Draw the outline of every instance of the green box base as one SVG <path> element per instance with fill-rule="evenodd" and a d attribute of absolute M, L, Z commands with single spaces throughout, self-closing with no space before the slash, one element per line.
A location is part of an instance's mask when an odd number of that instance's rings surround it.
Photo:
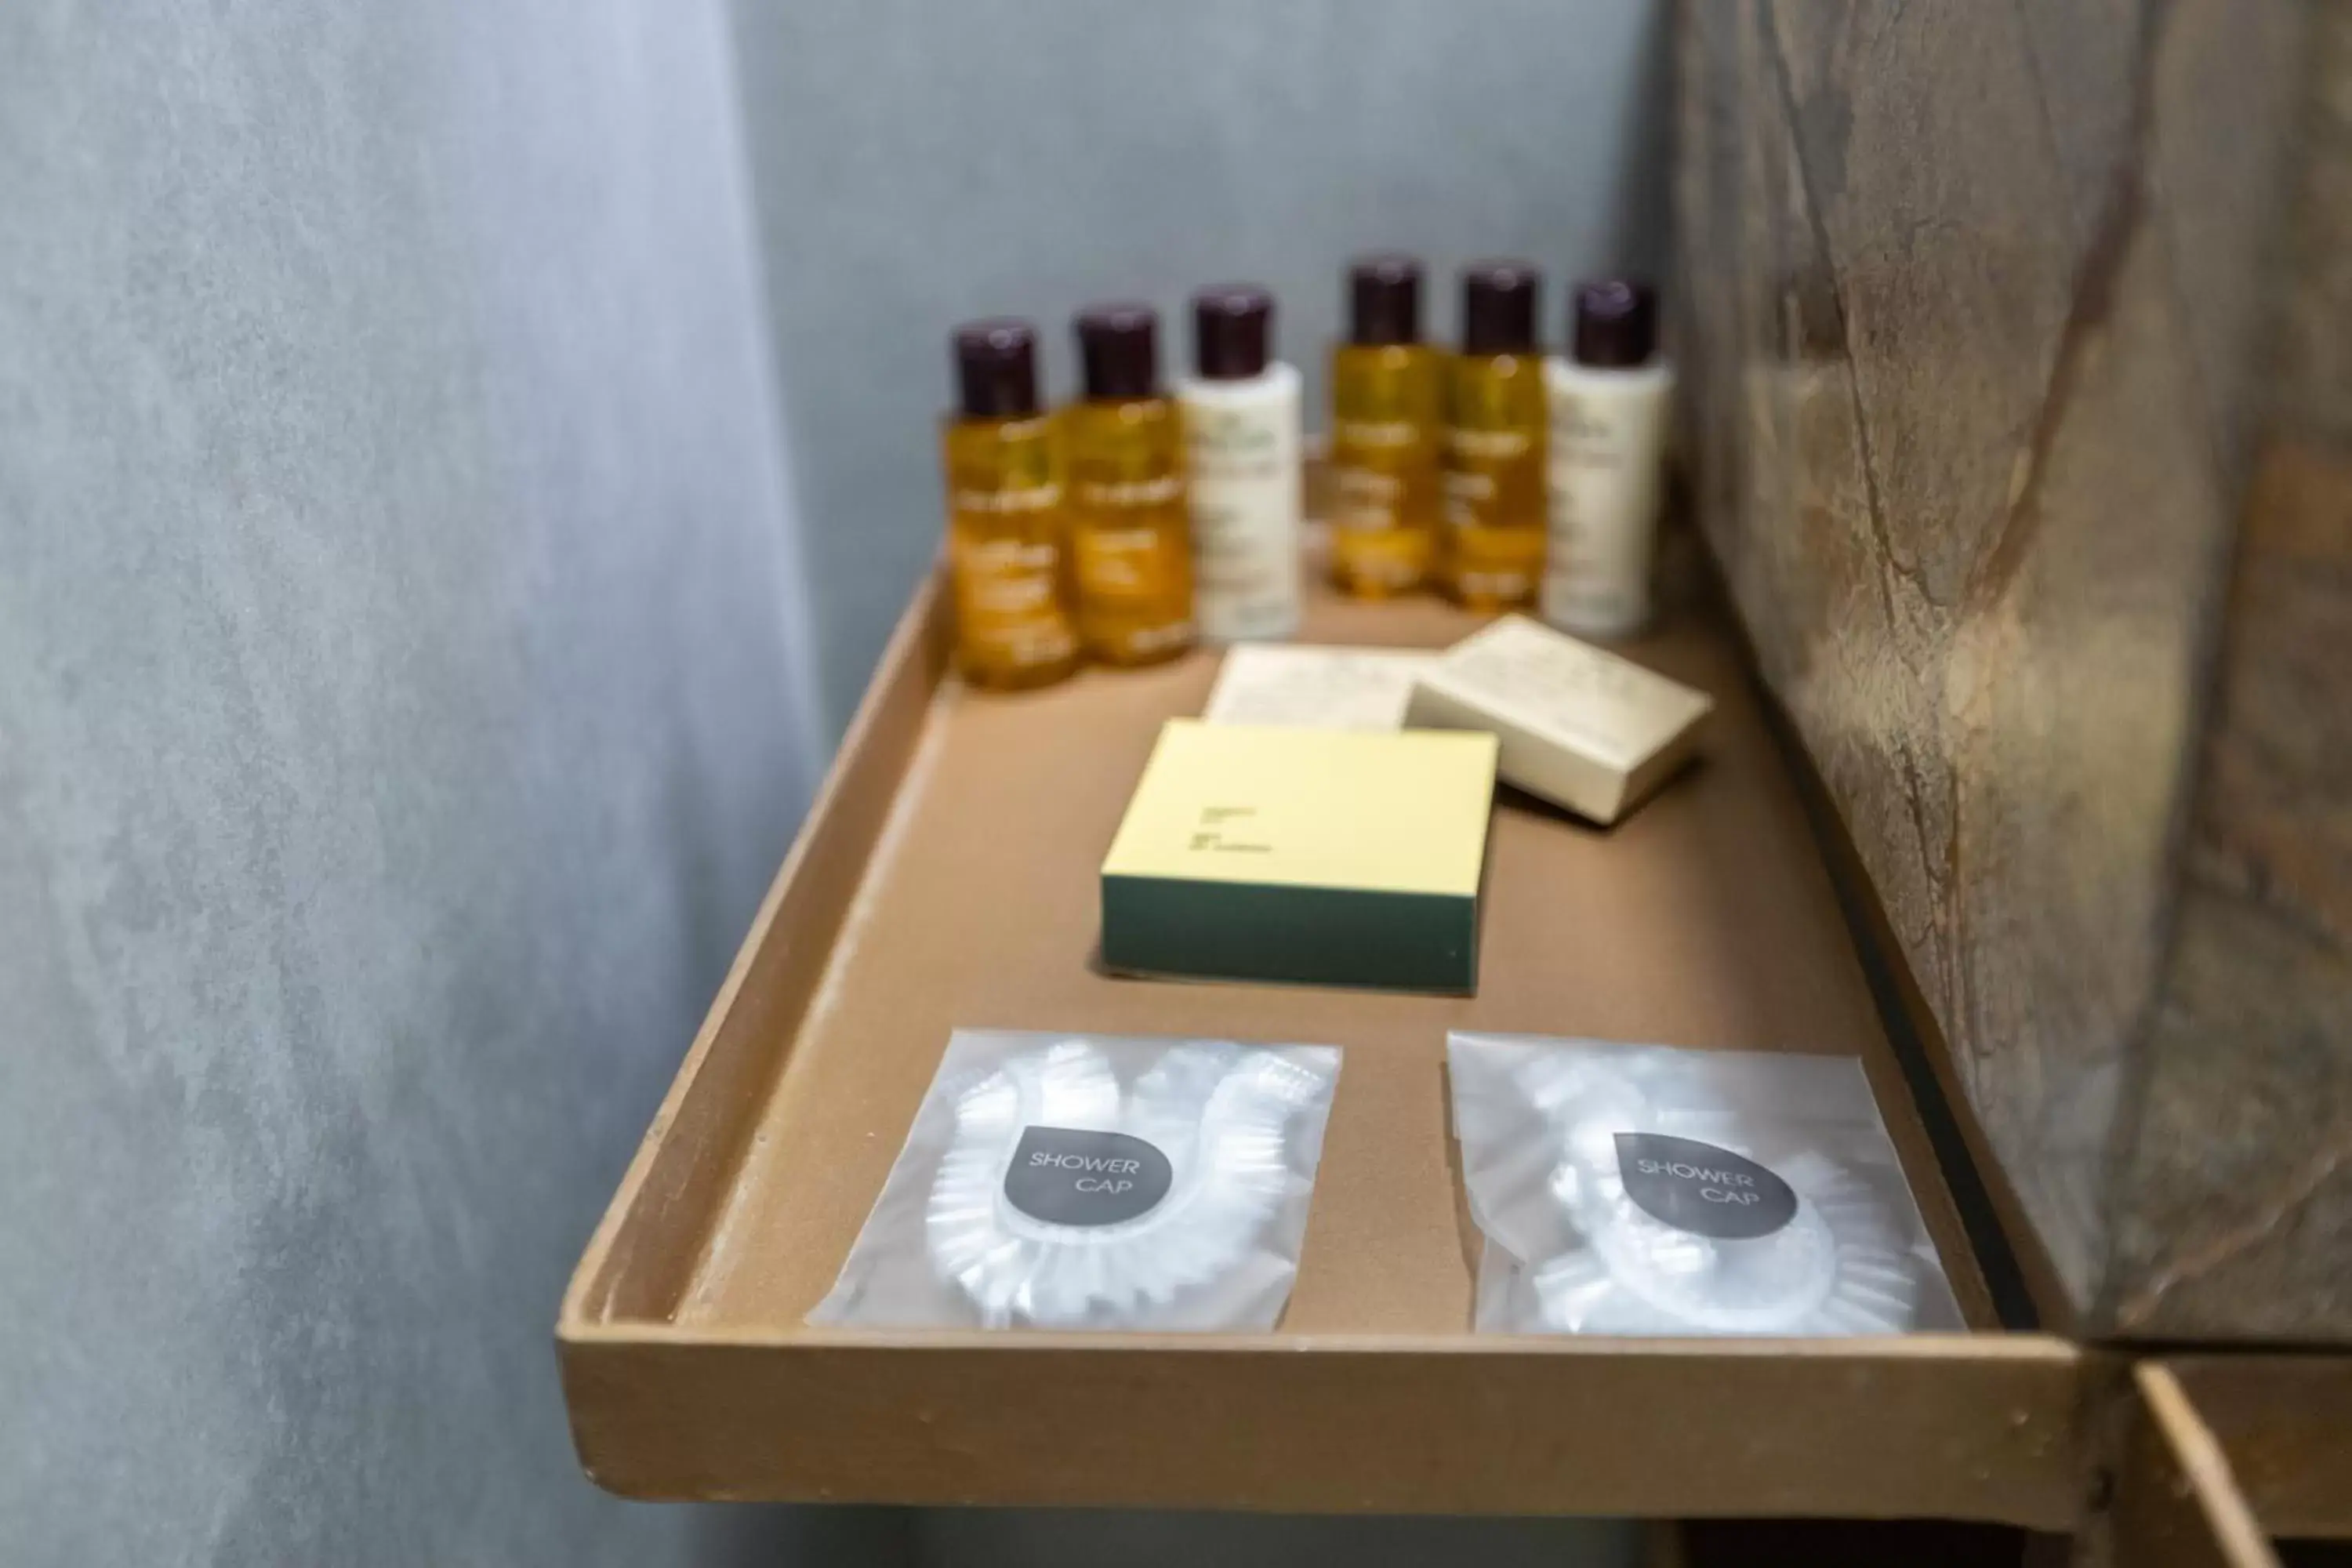
<path fill-rule="evenodd" d="M 1465 994 L 1477 990 L 1478 900 L 1453 896 L 1105 875 L 1102 879 L 1102 959 L 1110 970 L 1140 974 L 1317 984 Z"/>

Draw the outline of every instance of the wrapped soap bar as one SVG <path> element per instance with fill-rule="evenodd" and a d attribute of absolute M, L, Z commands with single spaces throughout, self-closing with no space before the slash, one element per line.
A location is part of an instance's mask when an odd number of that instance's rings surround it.
<path fill-rule="evenodd" d="M 1286 1306 L 1299 1254 L 1340 1053 L 1329 1047 L 957 1030 L 889 1176 L 831 1292 L 810 1317 L 813 1323 L 897 1327 L 1234 1331 L 1272 1329 Z"/>
<path fill-rule="evenodd" d="M 1619 1334 L 1835 1335 L 1962 1329 L 1963 1320 L 1859 1063 L 1852 1058 L 1693 1050 L 1591 1041 L 1456 1033 L 1448 1041 L 1454 1113 L 1472 1213 L 1486 1237 L 1474 1321 L 1482 1331 Z"/>
<path fill-rule="evenodd" d="M 1202 718 L 1208 723 L 1392 731 L 1402 728 L 1415 678 L 1435 657 L 1426 652 L 1372 647 L 1268 644 L 1238 644 L 1226 652 Z"/>
<path fill-rule="evenodd" d="M 1496 774 L 1505 781 L 1599 823 L 1612 824 L 1655 790 L 1693 755 L 1695 742 L 1714 701 L 1706 694 L 1614 654 L 1519 616 L 1505 616 L 1451 648 L 1417 675 L 1405 721 L 1409 728 L 1473 730 L 1493 733 L 1500 743 Z"/>

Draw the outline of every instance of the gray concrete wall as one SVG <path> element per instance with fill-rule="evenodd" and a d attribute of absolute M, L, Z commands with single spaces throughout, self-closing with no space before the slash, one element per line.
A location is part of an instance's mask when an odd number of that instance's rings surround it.
<path fill-rule="evenodd" d="M 797 636 L 802 589 L 779 458 L 724 25 L 712 5 L 604 0 L 190 5 L 15 0 L 0 11 L 0 1555 L 15 1568 L 290 1564 L 634 1564 L 772 1561 L 794 1532 L 838 1562 L 877 1539 L 857 1521 L 630 1507 L 600 1496 L 574 1469 L 549 1345 L 558 1292 L 787 841 L 818 763 Z"/>
<path fill-rule="evenodd" d="M 1622 174 L 1654 141 L 1644 4 L 1477 4 L 1450 19 L 1405 3 L 1126 13 L 1103 35 L 1084 8 L 835 6 L 742 16 L 761 141 L 761 263 L 719 0 L 462 0 L 198 7 L 19 0 L 0 9 L 0 1555 L 13 1565 L 671 1563 L 1235 1561 L 1520 1561 L 1623 1542 L 1606 1527 L 643 1508 L 600 1496 L 574 1470 L 548 1344 L 558 1292 L 803 810 L 825 744 L 937 527 L 929 449 L 947 322 L 986 307 L 1056 315 L 1085 294 L 1137 288 L 1170 302 L 1212 274 L 1254 273 L 1285 290 L 1294 343 L 1328 335 L 1332 269 L 1358 245 L 1529 252 L 1561 268 L 1655 258 L 1657 191 Z M 805 581 L 792 497 L 796 476 L 817 552 Z M 827 655 L 821 711 L 807 637 L 812 596 Z M 770 338 L 761 266 L 785 329 Z"/>
<path fill-rule="evenodd" d="M 1072 388 L 1067 316 L 1088 299 L 1141 296 L 1173 312 L 1198 285 L 1244 277 L 1277 291 L 1281 351 L 1308 373 L 1309 425 L 1320 424 L 1324 359 L 1339 324 L 1340 268 L 1349 253 L 1380 246 L 1417 249 L 1438 272 L 1433 323 L 1452 331 L 1455 266 L 1478 254 L 1524 254 L 1549 271 L 1544 332 L 1558 338 L 1566 277 L 1619 266 L 1656 272 L 1665 241 L 1667 79 L 1663 0 L 1213 0 L 1107 6 L 1090 0 L 733 0 L 787 437 L 808 532 L 826 721 L 838 731 L 940 529 L 934 425 L 948 398 L 946 333 L 955 321 L 982 313 L 1028 313 L 1045 327 L 1054 393 Z M 1163 347 L 1185 353 L 1187 325 L 1171 315 Z"/>

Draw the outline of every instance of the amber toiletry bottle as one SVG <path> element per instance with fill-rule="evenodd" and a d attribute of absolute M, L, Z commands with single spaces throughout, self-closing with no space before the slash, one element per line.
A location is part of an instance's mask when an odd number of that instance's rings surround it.
<path fill-rule="evenodd" d="M 967 323 L 952 334 L 961 407 L 945 421 L 942 440 L 951 579 L 957 616 L 957 658 L 964 677 L 976 686 L 1006 689 L 1043 686 L 1071 674 L 1080 658 L 1076 636 L 1066 602 L 1064 496 L 1055 422 L 1040 407 L 1035 378 L 1035 331 L 1024 321 L 995 320 Z"/>
<path fill-rule="evenodd" d="M 1430 576 L 1438 538 L 1441 500 L 1439 464 L 1444 426 L 1441 359 L 1420 341 L 1421 267 L 1412 257 L 1384 253 L 1358 259 L 1349 271 L 1349 331 L 1332 357 L 1330 463 L 1333 575 L 1339 587 L 1360 597 L 1382 597 L 1416 589 Z"/>
<path fill-rule="evenodd" d="M 1193 644 L 1192 580 L 1181 424 L 1176 405 L 1160 387 L 1155 313 L 1143 305 L 1116 304 L 1089 308 L 1076 318 L 1076 330 L 1082 369 L 1083 397 L 1065 413 L 1072 499 L 1072 541 L 1080 634 L 1089 652 L 1107 663 L 1136 666 L 1173 657 Z"/>
<path fill-rule="evenodd" d="M 1542 576 L 1547 536 L 1545 478 L 1546 403 L 1543 362 L 1535 343 L 1538 275 L 1532 267 L 1514 260 L 1475 264 L 1465 271 L 1461 345 L 1447 369 L 1444 460 L 1444 580 L 1452 597 L 1472 608 L 1500 610 L 1532 601 Z"/>

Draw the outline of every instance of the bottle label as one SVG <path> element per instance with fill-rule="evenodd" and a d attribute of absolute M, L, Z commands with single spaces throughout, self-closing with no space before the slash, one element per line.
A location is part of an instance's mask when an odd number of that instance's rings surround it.
<path fill-rule="evenodd" d="M 960 512 L 999 516 L 1038 513 L 1050 510 L 1061 504 L 1062 489 L 1058 484 L 1011 487 L 995 490 L 965 489 L 954 491 L 950 498 L 951 510 Z"/>
<path fill-rule="evenodd" d="M 1539 585 L 1546 543 L 1542 404 L 1526 395 L 1541 387 L 1489 380 L 1455 383 L 1453 422 L 1447 426 L 1444 442 L 1444 513 L 1446 528 L 1445 572 L 1456 597 L 1490 607 L 1531 602 Z"/>
<path fill-rule="evenodd" d="M 1433 557 L 1440 505 L 1437 431 L 1429 424 L 1411 419 L 1335 418 L 1331 458 L 1329 518 L 1333 530 L 1333 569 L 1338 581 L 1355 591 L 1402 592 L 1424 581 Z"/>
<path fill-rule="evenodd" d="M 1548 556 L 1542 595 L 1544 617 L 1569 629 L 1604 633 L 1632 628 L 1646 618 L 1659 489 L 1657 437 L 1664 399 L 1597 396 L 1555 386 L 1551 396 L 1547 480 Z"/>
<path fill-rule="evenodd" d="M 975 540 L 959 537 L 950 552 L 961 637 L 967 647 L 1021 666 L 1049 663 L 1069 657 L 1076 646 L 1075 634 L 1057 597 L 1060 552 L 1051 542 L 1013 539 Z"/>
<path fill-rule="evenodd" d="M 1400 506 L 1404 498 L 1405 484 L 1400 476 L 1357 465 L 1335 466 L 1332 474 L 1332 521 L 1337 528 L 1376 532 L 1397 526 Z"/>
<path fill-rule="evenodd" d="M 1439 478 L 1444 426 L 1441 417 L 1443 364 L 1439 356 L 1418 349 L 1387 348 L 1370 352 L 1343 347 L 1334 358 L 1327 516 L 1332 529 L 1332 567 L 1338 581 L 1352 590 L 1402 591 L 1423 581 L 1434 551 L 1442 510 Z"/>
<path fill-rule="evenodd" d="M 1527 432 L 1510 429 L 1485 430 L 1455 427 L 1448 431 L 1448 450 L 1454 458 L 1481 463 L 1496 463 L 1525 457 L 1533 445 Z"/>
<path fill-rule="evenodd" d="M 1374 420 L 1349 419 L 1336 422 L 1333 436 L 1333 448 L 1349 448 L 1370 452 L 1412 447 L 1423 438 L 1420 426 L 1411 420 Z"/>
<path fill-rule="evenodd" d="M 1081 595 L 1087 602 L 1154 599 L 1170 595 L 1173 583 L 1180 581 L 1183 564 L 1176 556 L 1181 544 L 1164 527 L 1081 527 L 1073 542 Z"/>
<path fill-rule="evenodd" d="M 1194 405 L 1186 408 L 1197 613 L 1203 633 L 1219 639 L 1284 635 L 1295 626 L 1299 611 L 1299 500 L 1294 407 L 1286 405 L 1245 411 Z"/>
<path fill-rule="evenodd" d="M 1512 435 L 1513 447 L 1507 454 L 1471 457 L 1457 441 L 1444 475 L 1444 487 L 1446 520 L 1454 525 L 1520 526 L 1540 529 L 1544 516 L 1543 472 L 1535 460 L 1531 444 L 1524 435 Z"/>
<path fill-rule="evenodd" d="M 1427 575 L 1435 552 L 1433 533 L 1430 530 L 1385 525 L 1368 527 L 1350 521 L 1339 524 L 1333 543 L 1335 570 L 1342 583 L 1362 588 L 1398 592 L 1419 585 Z"/>
<path fill-rule="evenodd" d="M 1077 487 L 1076 498 L 1080 506 L 1090 510 L 1115 510 L 1162 506 L 1177 501 L 1182 493 L 1182 480 L 1172 473 L 1142 479 L 1082 481 Z"/>
<path fill-rule="evenodd" d="M 1368 533 L 1402 528 L 1432 529 L 1436 520 L 1439 486 L 1433 445 L 1423 439 L 1412 426 L 1399 421 L 1395 426 L 1412 438 L 1397 444 L 1368 444 L 1346 438 L 1334 440 L 1331 458 L 1330 521 L 1339 531 Z M 1349 423 L 1342 431 L 1360 431 L 1360 423 Z"/>
<path fill-rule="evenodd" d="M 1147 660 L 1187 647 L 1193 641 L 1191 570 L 1181 458 L 1171 441 L 1177 426 L 1170 420 L 1158 428 L 1167 444 L 1150 449 L 1081 450 L 1072 485 L 1074 502 L 1070 542 L 1080 638 L 1097 656 L 1117 664 Z"/>
<path fill-rule="evenodd" d="M 1451 470 L 1444 476 L 1449 540 L 1448 574 L 1454 592 L 1465 598 L 1492 604 L 1523 604 L 1534 598 L 1544 566 L 1546 537 L 1539 510 L 1521 521 L 1524 504 L 1505 500 L 1523 488 L 1517 476 L 1476 470 Z"/>
<path fill-rule="evenodd" d="M 1538 551 L 1524 548 L 1514 539 L 1490 537 L 1507 531 L 1465 530 L 1456 536 L 1451 576 L 1454 591 L 1466 598 L 1494 604 L 1522 604 L 1532 598 L 1536 591 Z M 1524 559 L 1510 559 L 1514 551 Z"/>

